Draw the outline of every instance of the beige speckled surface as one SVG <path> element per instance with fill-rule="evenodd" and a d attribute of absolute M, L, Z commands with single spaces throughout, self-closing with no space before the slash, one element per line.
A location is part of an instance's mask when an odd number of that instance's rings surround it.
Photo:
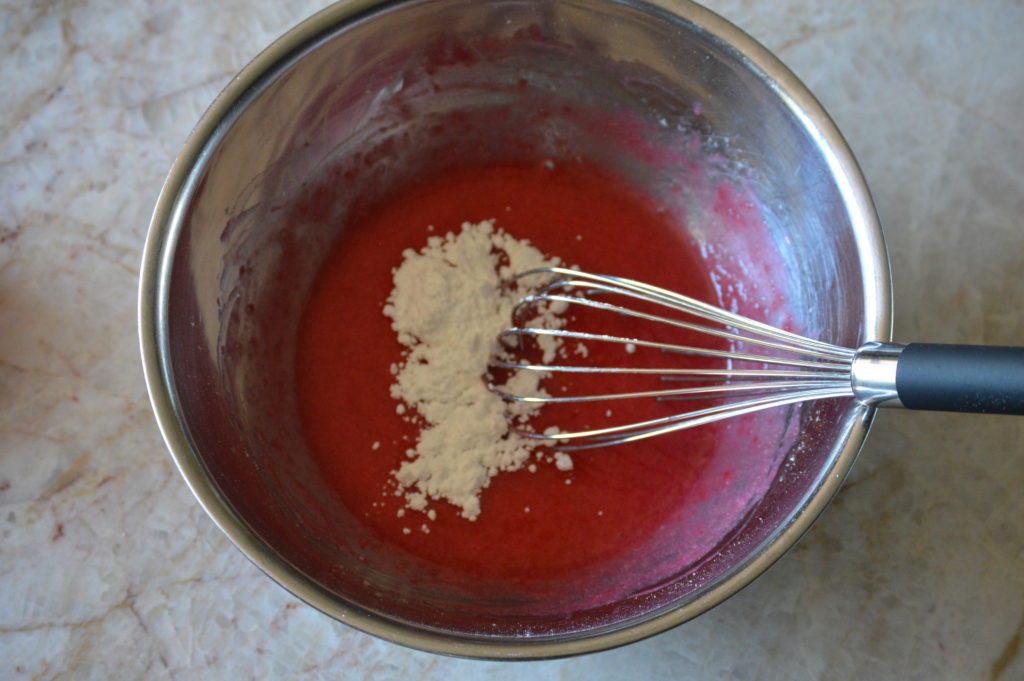
<path fill-rule="evenodd" d="M 1 1 L 0 9 L 0 458 L 0 679 L 185 679 L 296 678 L 409 679 L 970 679 L 1007 681 L 1024 677 L 1024 419 L 883 412 L 845 489 L 796 549 L 742 593 L 691 624 L 627 648 L 570 660 L 509 664 L 455 660 L 402 649 L 355 632 L 297 602 L 247 562 L 200 511 L 167 456 L 148 408 L 134 331 L 137 273 L 148 217 L 170 162 L 204 108 L 234 73 L 265 44 L 322 5 L 314 0 L 198 2 Z M 837 3 L 826 0 L 718 1 L 706 3 L 774 50 L 815 92 L 849 139 L 877 200 L 893 261 L 897 339 L 1024 344 L 1024 5 L 1015 0 L 899 0 Z"/>

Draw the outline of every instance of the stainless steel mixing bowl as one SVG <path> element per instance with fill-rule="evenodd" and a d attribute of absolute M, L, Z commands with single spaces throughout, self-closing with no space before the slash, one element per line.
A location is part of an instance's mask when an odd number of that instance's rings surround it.
<path fill-rule="evenodd" d="M 353 0 L 333 5 L 290 31 L 246 67 L 205 113 L 173 167 L 157 203 L 146 246 L 140 288 L 140 331 L 145 373 L 157 420 L 178 468 L 209 515 L 252 561 L 299 598 L 342 622 L 389 640 L 430 651 L 476 657 L 535 658 L 577 654 L 625 644 L 678 625 L 723 601 L 764 571 L 796 541 L 837 491 L 867 433 L 873 412 L 852 402 L 835 401 L 793 408 L 787 415 L 797 427 L 765 454 L 776 464 L 768 491 L 710 553 L 635 592 L 596 606 L 580 607 L 575 584 L 540 600 L 503 601 L 474 592 L 474 585 L 451 584 L 381 546 L 328 490 L 305 448 L 292 386 L 294 335 L 305 292 L 344 219 L 362 202 L 378 200 L 427 172 L 472 164 L 585 156 L 610 167 L 672 209 L 686 213 L 695 238 L 760 295 L 779 297 L 803 332 L 846 347 L 890 336 L 890 284 L 882 236 L 867 188 L 847 146 L 817 101 L 779 61 L 741 31 L 702 7 L 680 0 L 415 0 L 384 2 Z M 714 159 L 714 171 L 752 190 L 768 232 L 757 248 L 711 219 L 696 220 L 692 154 Z M 338 191 L 328 210 L 312 211 L 286 230 L 290 207 L 327 173 Z M 592 111 L 625 122 L 614 131 L 567 114 Z M 779 264 L 775 278 L 763 281 L 750 274 L 764 257 Z"/>

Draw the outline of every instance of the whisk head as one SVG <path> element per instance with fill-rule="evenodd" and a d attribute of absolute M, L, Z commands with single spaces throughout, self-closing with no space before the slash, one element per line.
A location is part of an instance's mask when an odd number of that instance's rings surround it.
<path fill-rule="evenodd" d="M 854 396 L 850 370 L 857 351 L 797 335 L 674 292 L 629 279 L 552 266 L 523 273 L 520 277 L 553 276 L 553 280 L 516 303 L 510 326 L 501 335 L 508 355 L 491 359 L 491 375 L 510 377 L 504 384 L 492 379 L 489 388 L 511 404 L 561 405 L 642 400 L 691 400 L 692 408 L 654 418 L 628 419 L 627 423 L 567 429 L 557 423 L 541 432 L 527 422 L 514 429 L 522 436 L 548 442 L 563 450 L 586 449 L 640 440 L 775 407 L 812 400 Z M 533 391 L 538 382 L 510 380 L 521 372 L 538 373 L 547 378 L 572 377 L 550 395 L 545 384 Z M 642 377 L 647 385 L 623 387 L 625 380 L 634 381 Z M 606 361 L 586 363 L 590 354 L 600 355 Z M 638 349 L 648 351 L 648 360 L 640 362 Z M 515 389 L 518 384 L 532 385 L 528 393 Z M 597 354 L 589 348 L 606 348 Z"/>

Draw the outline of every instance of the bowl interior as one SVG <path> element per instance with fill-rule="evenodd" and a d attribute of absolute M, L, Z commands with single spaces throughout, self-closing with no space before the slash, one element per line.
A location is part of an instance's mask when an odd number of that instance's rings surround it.
<path fill-rule="evenodd" d="M 153 221 L 159 244 L 156 324 L 163 391 L 173 406 L 174 456 L 212 515 L 250 557 L 291 590 L 329 614 L 385 636 L 430 649 L 474 654 L 473 644 L 526 646 L 651 633 L 694 615 L 736 590 L 789 544 L 819 509 L 831 480 L 845 472 L 866 430 L 867 411 L 843 400 L 804 405 L 769 423 L 771 437 L 758 453 L 737 445 L 734 457 L 756 457 L 761 464 L 740 469 L 772 480 L 767 492 L 699 558 L 642 576 L 643 587 L 593 606 L 578 595 L 598 582 L 510 595 L 499 585 L 454 583 L 432 567 L 396 553 L 366 530 L 326 486 L 304 443 L 294 392 L 295 330 L 309 286 L 347 219 L 427 174 L 479 165 L 586 158 L 613 170 L 684 223 L 714 272 L 722 306 L 846 347 L 886 333 L 887 278 L 876 225 L 855 167 L 825 116 L 790 75 L 741 33 L 696 6 L 584 1 L 543 2 L 438 0 L 335 6 L 296 29 L 249 67 L 251 78 L 225 92 L 190 142 L 195 152 L 168 187 L 170 209 Z M 725 186 L 757 217 L 742 231 L 719 218 Z M 316 194 L 334 186 L 330 201 Z M 671 561 L 671 536 L 663 557 Z"/>

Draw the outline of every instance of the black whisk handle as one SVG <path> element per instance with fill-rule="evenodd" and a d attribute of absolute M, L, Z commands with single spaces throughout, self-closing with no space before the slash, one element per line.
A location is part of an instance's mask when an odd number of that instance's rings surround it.
<path fill-rule="evenodd" d="M 1009 347 L 916 343 L 911 343 L 904 348 L 899 356 L 896 368 L 896 391 L 903 406 L 910 409 L 938 411 L 1024 415 L 1024 347 Z"/>

